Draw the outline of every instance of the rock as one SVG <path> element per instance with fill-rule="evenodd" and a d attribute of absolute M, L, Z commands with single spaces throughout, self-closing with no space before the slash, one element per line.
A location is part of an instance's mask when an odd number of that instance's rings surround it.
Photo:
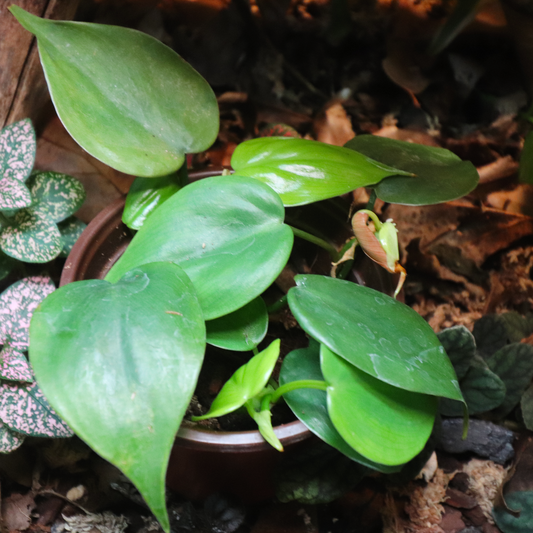
<path fill-rule="evenodd" d="M 442 420 L 442 429 L 440 439 L 437 448 L 449 453 L 456 453 L 473 452 L 482 457 L 485 457 L 499 464 L 503 464 L 514 456 L 514 452 L 512 444 L 515 437 L 513 432 L 505 428 L 487 421 L 471 419 L 467 438 L 463 440 L 462 436 L 463 428 L 463 422 L 462 418 L 450 418 Z"/>

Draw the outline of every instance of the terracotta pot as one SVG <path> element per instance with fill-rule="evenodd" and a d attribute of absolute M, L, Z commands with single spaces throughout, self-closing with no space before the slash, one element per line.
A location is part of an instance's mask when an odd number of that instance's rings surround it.
<path fill-rule="evenodd" d="M 258 431 L 224 432 L 184 427 L 179 430 L 171 455 L 167 475 L 167 483 L 169 487 L 191 500 L 199 500 L 217 492 L 235 496 L 248 503 L 264 500 L 274 495 L 273 470 L 283 457 L 297 450 L 303 441 L 309 439 L 311 434 L 299 420 L 275 428 L 275 432 L 285 448 L 283 455 L 265 442 Z M 60 282 L 61 286 L 74 281 L 89 279 L 102 279 L 122 254 L 131 240 L 131 233 L 121 220 L 125 199 L 120 198 L 103 210 L 88 226 L 76 243 L 66 261 Z M 205 173 L 193 173 L 192 180 L 206 177 Z"/>

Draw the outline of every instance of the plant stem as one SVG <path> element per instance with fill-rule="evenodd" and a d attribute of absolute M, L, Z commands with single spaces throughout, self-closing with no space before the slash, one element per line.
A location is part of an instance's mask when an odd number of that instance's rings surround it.
<path fill-rule="evenodd" d="M 281 386 L 275 390 L 270 399 L 270 403 L 276 403 L 282 395 L 283 395 L 294 390 L 305 388 L 310 388 L 317 389 L 325 391 L 327 390 L 328 385 L 325 381 L 315 380 L 300 380 L 287 383 Z"/>
<path fill-rule="evenodd" d="M 304 231 L 296 228 L 292 226 L 289 226 L 292 230 L 295 236 L 301 238 L 319 246 L 328 252 L 333 262 L 336 262 L 340 259 L 339 254 L 335 247 L 324 240 L 318 237 Z"/>
<path fill-rule="evenodd" d="M 278 300 L 274 302 L 274 303 L 267 307 L 267 312 L 269 315 L 277 312 L 284 308 L 288 305 L 288 298 L 286 294 L 283 296 Z"/>
<path fill-rule="evenodd" d="M 374 208 L 375 203 L 377 199 L 377 194 L 375 189 L 373 188 L 371 191 L 369 199 L 367 204 L 366 207 L 367 210 L 373 210 Z"/>

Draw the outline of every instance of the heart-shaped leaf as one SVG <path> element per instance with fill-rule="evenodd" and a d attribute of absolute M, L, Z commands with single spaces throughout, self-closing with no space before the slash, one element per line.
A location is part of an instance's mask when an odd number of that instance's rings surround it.
<path fill-rule="evenodd" d="M 272 189 L 256 180 L 234 176 L 224 176 L 204 179 L 187 186 L 174 195 L 152 214 L 136 235 L 123 255 L 106 276 L 107 280 L 113 282 L 133 268 L 152 261 L 171 261 L 181 266 L 193 282 L 206 320 L 210 320 L 232 313 L 257 297 L 275 280 L 287 262 L 293 243 L 293 232 L 284 222 L 284 209 L 279 197 Z"/>
<path fill-rule="evenodd" d="M 30 359 L 37 379 L 51 405 L 90 447 L 121 470 L 132 480 L 166 531 L 169 527 L 165 504 L 165 476 L 168 459 L 175 435 L 194 391 L 205 350 L 205 327 L 200 306 L 191 282 L 181 268 L 171 263 L 151 263 L 131 271 L 115 284 L 100 280 L 83 281 L 66 285 L 49 296 L 34 313 L 30 330 Z"/>
<path fill-rule="evenodd" d="M 11 285 L 0 296 L 0 344 L 8 345 L 19 352 L 28 351 L 29 343 L 28 332 L 32 315 L 37 306 L 50 294 L 56 289 L 50 278 L 46 277 L 35 276 L 25 278 Z"/>
<path fill-rule="evenodd" d="M 28 361 L 23 353 L 6 344 L 0 352 L 0 379 L 11 381 L 24 382 L 30 383 L 34 381 L 32 372 Z"/>
<path fill-rule="evenodd" d="M 348 149 L 315 141 L 285 137 L 265 137 L 244 142 L 237 146 L 232 156 L 231 163 L 237 174 L 258 179 L 270 186 L 279 194 L 286 206 L 302 205 L 337 196 L 351 191 L 357 188 L 379 183 L 384 177 L 404 173 L 403 171 L 372 160 L 363 155 Z"/>
<path fill-rule="evenodd" d="M 399 471 L 401 467 L 383 465 L 370 461 L 351 447 L 341 436 L 331 421 L 327 409 L 327 392 L 320 390 L 308 388 L 309 389 L 300 389 L 284 394 L 283 397 L 296 416 L 316 435 L 325 442 L 353 460 L 375 470 L 386 473 Z M 293 351 L 285 356 L 279 378 L 280 385 L 299 380 L 324 380 L 320 367 L 320 345 L 314 341 L 310 341 L 310 347 Z"/>
<path fill-rule="evenodd" d="M 25 436 L 13 431 L 5 425 L 0 423 L 0 453 L 4 453 L 6 454 L 11 452 L 18 448 L 23 442 L 25 438 Z"/>
<path fill-rule="evenodd" d="M 511 412 L 514 407 L 518 404 L 523 393 L 529 385 L 533 377 L 533 346 L 527 344 L 517 343 L 513 343 L 500 349 L 487 360 L 488 367 L 504 382 L 506 389 L 506 393 L 505 398 L 501 404 L 495 411 L 495 415 L 502 418 Z"/>
<path fill-rule="evenodd" d="M 212 345 L 229 350 L 238 351 L 248 351 L 252 350 L 262 341 L 266 334 L 268 327 L 268 315 L 265 304 L 262 298 L 258 297 L 240 309 L 217 319 L 206 322 L 207 338 L 207 342 Z"/>
<path fill-rule="evenodd" d="M 205 415 L 192 417 L 193 421 L 197 421 L 220 416 L 230 413 L 243 406 L 246 402 L 259 394 L 264 388 L 269 380 L 279 356 L 280 348 L 280 339 L 274 341 L 264 350 L 253 357 L 245 364 L 238 369 L 224 385 L 214 400 L 209 410 Z"/>
<path fill-rule="evenodd" d="M 476 346 L 474 337 L 466 327 L 462 326 L 456 326 L 445 329 L 436 335 L 439 339 L 452 363 L 458 378 L 461 379 L 465 376 L 472 362 L 475 355 Z"/>
<path fill-rule="evenodd" d="M 399 388 L 432 395 L 447 397 L 463 401 L 453 367 L 437 337 L 425 320 L 408 306 L 377 291 L 347 281 L 314 275 L 300 275 L 295 277 L 297 286 L 290 289 L 288 295 L 289 306 L 304 331 L 361 370 L 382 381 Z"/>
<path fill-rule="evenodd" d="M 70 176 L 54 172 L 39 172 L 31 177 L 28 183 L 33 199 L 32 211 L 41 215 L 51 221 L 57 223 L 66 219 L 76 212 L 82 205 L 86 196 L 84 188 L 80 181 Z"/>
<path fill-rule="evenodd" d="M 507 508 L 502 506 L 494 508 L 492 512 L 496 523 L 499 529 L 504 533 L 530 533 L 533 529 L 533 491 L 525 490 L 510 493 L 505 495 L 505 503 Z M 518 513 L 508 511 L 510 510 L 518 511 Z"/>
<path fill-rule="evenodd" d="M 11 183 L 16 182 L 22 185 L 32 171 L 35 159 L 36 147 L 36 143 L 35 132 L 32 124 L 29 119 L 25 119 L 8 126 L 0 131 L 0 209 L 11 209 L 17 207 L 25 207 L 31 203 L 31 198 L 26 195 L 22 190 L 26 187 L 21 187 L 18 191 L 23 195 L 18 197 L 17 203 L 22 205 L 15 205 L 7 208 L 4 204 L 3 194 L 5 191 L 5 185 L 4 180 Z"/>
<path fill-rule="evenodd" d="M 408 205 L 429 205 L 448 201 L 463 197 L 475 188 L 479 180 L 479 176 L 474 165 L 470 162 L 463 161 L 453 153 L 445 149 L 425 146 L 387 138 L 369 135 L 360 135 L 347 142 L 345 147 L 354 150 L 386 165 L 408 172 L 410 176 L 394 176 L 383 180 L 375 188 L 378 197 L 386 202 Z"/>
<path fill-rule="evenodd" d="M 71 430 L 52 409 L 36 383 L 26 384 L 2 383 L 0 387 L 0 420 L 12 430 L 27 436 L 46 437 L 69 437 L 73 435 Z"/>
<path fill-rule="evenodd" d="M 72 216 L 57 225 L 63 242 L 63 247 L 58 257 L 64 257 L 66 258 L 71 251 L 74 245 L 83 232 L 87 225 L 76 217 Z"/>
<path fill-rule="evenodd" d="M 138 177 L 132 184 L 128 192 L 122 217 L 122 221 L 130 228 L 136 230 L 140 229 L 147 217 L 159 206 L 174 194 L 187 184 L 186 168 L 182 167 L 179 172 L 156 178 L 146 178 Z"/>
<path fill-rule="evenodd" d="M 372 461 L 387 465 L 398 465 L 409 461 L 422 450 L 432 431 L 439 400 L 433 396 L 415 393 L 391 386 L 358 369 L 323 345 L 321 345 L 321 370 L 328 384 L 327 396 L 329 417 L 344 440 L 358 452 Z"/>
<path fill-rule="evenodd" d="M 203 151 L 213 143 L 218 133 L 218 106 L 213 92 L 205 80 L 186 62 L 172 50 L 151 36 L 128 28 L 87 23 L 56 21 L 35 17 L 15 5 L 9 9 L 22 25 L 37 36 L 40 56 L 51 96 L 59 117 L 72 137 L 90 154 L 116 169 L 138 176 L 162 176 L 177 170 L 183 163 L 185 153 Z"/>

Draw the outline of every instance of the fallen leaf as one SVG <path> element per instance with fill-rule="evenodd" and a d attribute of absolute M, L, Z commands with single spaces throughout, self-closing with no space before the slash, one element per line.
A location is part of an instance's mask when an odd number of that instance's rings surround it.
<path fill-rule="evenodd" d="M 347 114 L 341 102 L 334 101 L 327 105 L 323 112 L 318 115 L 314 122 L 313 126 L 317 141 L 338 146 L 342 146 L 355 136 L 350 119 Z"/>
<path fill-rule="evenodd" d="M 23 531 L 29 528 L 31 521 L 31 512 L 36 506 L 32 492 L 31 491 L 23 495 L 19 493 L 15 493 L 8 497 L 2 500 L 2 517 L 4 526 L 10 531 L 16 530 Z"/>

